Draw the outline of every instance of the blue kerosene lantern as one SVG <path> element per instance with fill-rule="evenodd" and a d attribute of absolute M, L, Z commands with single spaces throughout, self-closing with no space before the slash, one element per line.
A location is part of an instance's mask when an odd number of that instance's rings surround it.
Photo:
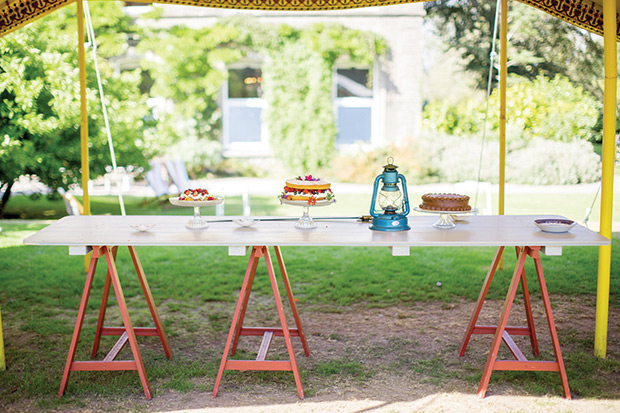
<path fill-rule="evenodd" d="M 394 159 L 390 156 L 387 160 L 388 164 L 384 166 L 384 170 L 382 174 L 376 177 L 374 184 L 373 196 L 370 211 L 372 218 L 372 225 L 369 229 L 383 231 L 401 231 L 410 229 L 407 220 L 407 216 L 410 210 L 405 177 L 397 172 L 397 166 L 393 164 Z M 375 208 L 377 203 L 381 209 Z"/>

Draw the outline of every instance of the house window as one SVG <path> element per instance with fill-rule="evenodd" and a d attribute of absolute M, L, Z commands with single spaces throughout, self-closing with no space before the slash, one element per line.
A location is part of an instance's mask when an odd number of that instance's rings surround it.
<path fill-rule="evenodd" d="M 262 113 L 266 105 L 262 97 L 262 74 L 260 68 L 246 66 L 248 67 L 228 68 L 228 80 L 225 85 L 223 115 L 223 143 L 226 150 L 246 152 L 264 149 L 266 145 L 266 129 L 261 119 Z"/>
<path fill-rule="evenodd" d="M 370 143 L 372 136 L 372 114 L 373 92 L 371 73 L 370 69 L 345 68 L 340 69 L 336 69 L 335 78 L 335 109 L 337 122 L 338 134 L 336 142 L 337 145 L 343 145 L 352 144 L 360 142 Z"/>

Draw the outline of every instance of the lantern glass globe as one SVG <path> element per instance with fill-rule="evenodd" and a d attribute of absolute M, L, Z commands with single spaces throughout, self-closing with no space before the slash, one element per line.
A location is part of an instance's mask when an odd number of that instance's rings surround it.
<path fill-rule="evenodd" d="M 379 193 L 379 206 L 387 213 L 402 213 L 402 209 L 403 199 L 401 191 L 396 186 L 396 190 L 392 190 L 388 191 L 382 189 Z"/>

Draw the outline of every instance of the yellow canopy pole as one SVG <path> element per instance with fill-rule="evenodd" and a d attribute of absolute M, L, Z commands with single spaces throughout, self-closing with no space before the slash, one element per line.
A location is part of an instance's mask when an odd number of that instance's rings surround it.
<path fill-rule="evenodd" d="M 507 27 L 508 21 L 507 17 L 508 9 L 508 0 L 501 0 L 500 42 L 500 112 L 499 135 L 499 198 L 498 215 L 504 215 L 505 209 L 505 166 L 506 144 L 506 94 L 507 72 Z"/>
<path fill-rule="evenodd" d="M 612 232 L 613 183 L 614 177 L 615 143 L 617 78 L 616 5 L 616 0 L 603 0 L 604 53 L 605 63 L 603 138 L 601 195 L 600 216 L 600 234 L 611 239 Z M 599 247 L 598 276 L 594 350 L 595 356 L 604 358 L 606 354 L 608 323 L 611 257 L 611 245 Z"/>
<path fill-rule="evenodd" d="M 83 199 L 83 209 L 85 215 L 90 215 L 90 202 L 88 190 L 89 174 L 88 134 L 88 117 L 86 93 L 86 74 L 85 51 L 85 36 L 84 23 L 83 0 L 77 0 L 78 38 L 78 47 L 80 88 L 81 114 L 80 130 L 81 142 L 81 159 L 82 177 Z"/>
<path fill-rule="evenodd" d="M 4 345 L 2 328 L 1 311 L 0 314 L 0 371 L 4 371 L 6 368 Z"/>
<path fill-rule="evenodd" d="M 83 215 L 90 215 L 91 211 L 88 185 L 89 179 L 89 163 L 88 140 L 88 113 L 86 93 L 86 61 L 85 45 L 84 11 L 83 0 L 77 0 L 77 7 L 78 33 L 78 49 L 79 67 L 80 89 L 80 107 L 81 119 L 80 124 L 81 158 L 82 179 L 83 199 Z M 84 264 L 86 270 L 90 260 L 90 254 L 84 256 Z"/>

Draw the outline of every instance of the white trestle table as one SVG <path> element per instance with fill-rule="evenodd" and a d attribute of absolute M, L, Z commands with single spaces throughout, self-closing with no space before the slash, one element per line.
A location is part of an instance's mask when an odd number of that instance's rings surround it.
<path fill-rule="evenodd" d="M 563 218 L 559 216 L 470 216 L 450 230 L 433 228 L 437 216 L 409 216 L 410 231 L 390 232 L 369 230 L 370 224 L 356 221 L 314 218 L 318 225 L 316 229 L 296 229 L 293 221 L 274 221 L 269 216 L 270 221 L 261 221 L 250 227 L 242 227 L 232 222 L 216 222 L 222 219 L 233 219 L 238 217 L 208 218 L 209 227 L 201 230 L 186 229 L 186 216 L 71 216 L 63 218 L 24 240 L 25 245 L 45 245 L 68 246 L 70 254 L 77 255 L 93 252 L 88 271 L 59 394 L 64 394 L 71 371 L 88 370 L 137 370 L 147 399 L 151 399 L 151 390 L 135 336 L 159 336 L 167 358 L 171 356 L 171 350 L 135 247 L 144 246 L 227 246 L 231 255 L 244 255 L 251 250 L 248 264 L 213 391 L 216 396 L 224 370 L 287 370 L 293 372 L 299 396 L 303 399 L 303 390 L 290 336 L 300 337 L 306 357 L 309 351 L 280 249 L 281 246 L 312 246 L 389 247 L 393 255 L 407 256 L 411 247 L 427 246 L 451 247 L 496 246 L 497 251 L 491 263 L 477 302 L 462 339 L 459 354 L 463 355 L 472 334 L 490 334 L 494 336 L 478 391 L 479 396 L 485 396 L 492 370 L 527 370 L 559 372 L 566 398 L 571 397 L 539 254 L 561 255 L 563 246 L 595 246 L 608 245 L 610 240 L 578 224 L 566 233 L 543 233 L 534 223 L 534 219 Z M 119 335 L 119 341 L 102 361 L 75 361 L 75 355 L 97 262 L 104 256 L 108 267 L 92 353 L 94 359 L 102 335 Z M 524 266 L 529 255 L 534 261 L 555 355 L 554 361 L 528 360 L 512 339 L 512 335 L 529 335 L 534 356 L 539 354 Z M 115 264 L 116 253 L 119 246 L 128 247 L 155 325 L 151 327 L 132 327 Z M 265 258 L 280 321 L 280 327 L 242 327 L 257 264 L 261 257 Z M 498 324 L 494 326 L 483 326 L 476 323 L 495 272 L 501 262 L 505 247 L 514 247 L 518 258 Z M 256 360 L 231 360 L 228 356 L 234 354 L 241 335 L 264 336 Z M 288 328 L 268 247 L 274 247 L 289 301 L 297 328 Z M 522 287 L 528 326 L 506 326 L 519 283 Z M 116 295 L 123 321 L 123 327 L 103 327 L 110 287 Z M 284 336 L 290 360 L 265 360 L 273 336 Z M 507 345 L 515 360 L 496 360 L 501 342 Z M 128 341 L 135 360 L 114 360 Z M 138 232 L 129 225 L 156 224 L 147 232 Z"/>

